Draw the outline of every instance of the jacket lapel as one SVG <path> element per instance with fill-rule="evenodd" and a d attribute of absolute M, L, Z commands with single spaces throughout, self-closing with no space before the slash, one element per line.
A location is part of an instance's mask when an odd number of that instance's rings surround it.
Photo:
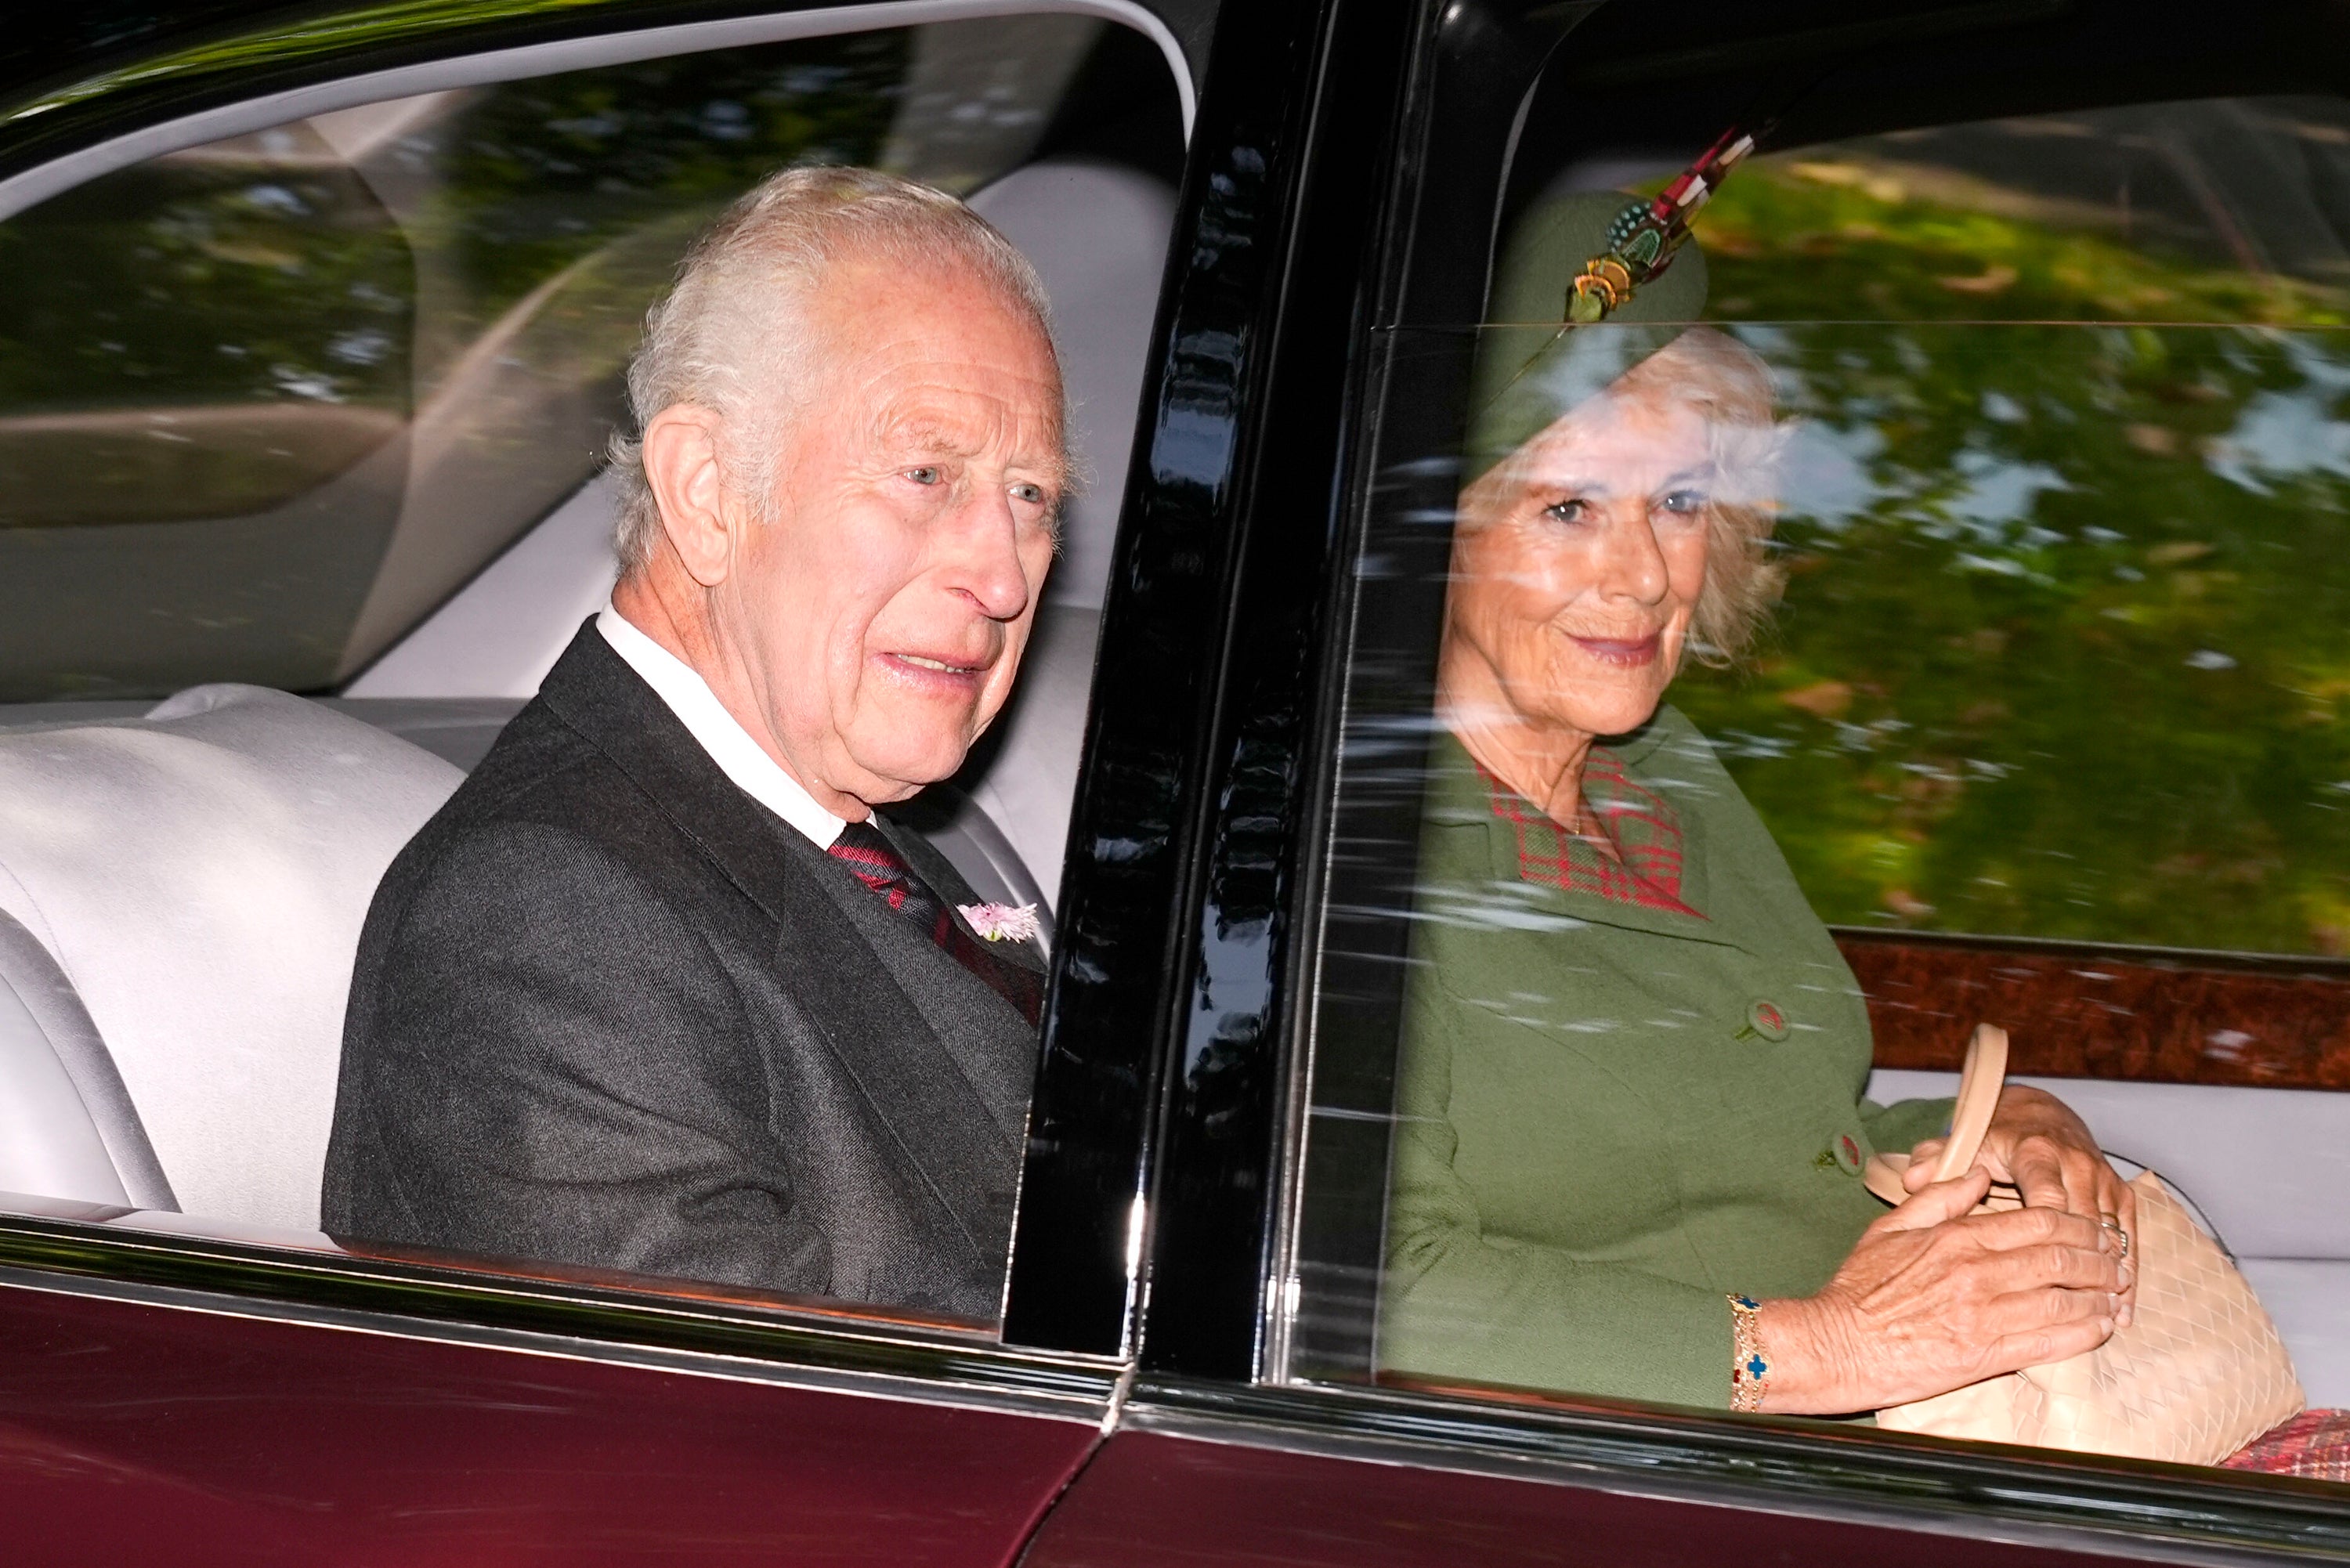
<path fill-rule="evenodd" d="M 867 950 L 866 963 L 877 965 L 890 977 L 890 1007 L 905 1009 L 906 1048 L 892 1045 L 889 1093 L 917 1126 L 928 1127 L 950 1117 L 973 1127 L 983 1118 L 1002 1141 L 988 1140 L 991 1159 L 1014 1160 L 1024 1124 L 1035 1051 L 1035 1033 L 1010 1005 L 872 892 L 845 874 L 824 879 L 823 890 L 838 929 L 852 934 Z"/>
<path fill-rule="evenodd" d="M 793 907 L 793 846 L 821 854 L 733 784 L 657 693 L 607 643 L 592 619 L 585 624 L 541 685 L 540 698 L 631 778 L 658 810 L 773 920 L 782 923 Z"/>
<path fill-rule="evenodd" d="M 874 822 L 918 875 L 946 903 L 956 924 L 994 959 L 1011 968 L 1023 969 L 1040 976 L 1046 971 L 1044 955 L 1035 941 L 987 941 L 976 933 L 962 911 L 963 906 L 978 903 L 978 897 L 950 861 L 920 831 L 877 812 Z"/>
<path fill-rule="evenodd" d="M 1005 1127 L 999 1106 L 992 1104 L 910 992 L 922 987 L 921 965 L 934 961 L 951 967 L 962 981 L 1016 1023 L 1009 1009 L 841 869 L 836 877 L 808 877 L 797 919 L 785 922 L 778 941 L 776 964 L 838 1062 L 897 1141 L 901 1158 L 916 1171 L 982 1257 L 999 1256 L 1008 1239 L 1018 1152 L 1016 1125 Z"/>
<path fill-rule="evenodd" d="M 775 967 L 814 1028 L 897 1141 L 899 1150 L 983 1258 L 999 1257 L 1007 1239 L 1035 1040 L 1012 1007 L 893 913 L 837 862 L 733 785 L 662 700 L 611 649 L 589 621 L 541 686 L 541 698 L 628 774 L 658 809 L 779 928 Z M 957 1000 L 955 1006 L 923 1008 L 915 998 L 938 988 Z"/>

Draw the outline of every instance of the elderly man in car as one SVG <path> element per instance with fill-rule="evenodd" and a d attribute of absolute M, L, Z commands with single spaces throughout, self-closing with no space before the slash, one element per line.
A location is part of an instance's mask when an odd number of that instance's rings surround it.
<path fill-rule="evenodd" d="M 642 436 L 614 447 L 622 499 L 619 583 L 480 766 L 390 868 L 370 908 L 351 993 L 323 1206 L 327 1229 L 351 1237 L 657 1273 L 991 1319 L 998 1311 L 1043 977 L 1022 913 L 980 904 L 944 860 L 880 810 L 952 774 L 1009 695 L 1051 560 L 1068 473 L 1062 389 L 1040 281 L 1009 243 L 952 197 L 868 170 L 787 171 L 744 197 L 698 243 L 649 326 L 629 384 Z"/>

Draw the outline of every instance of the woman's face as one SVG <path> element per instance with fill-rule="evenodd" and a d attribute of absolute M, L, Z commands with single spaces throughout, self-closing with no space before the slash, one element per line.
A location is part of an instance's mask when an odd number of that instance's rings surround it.
<path fill-rule="evenodd" d="M 1448 684 L 1458 699 L 1477 692 L 1508 710 L 1490 717 L 1591 735 L 1621 735 L 1649 719 L 1677 670 L 1690 620 L 1705 582 L 1712 507 L 1710 445 L 1706 420 L 1686 404 L 1614 396 L 1596 399 L 1552 424 L 1463 493 L 1446 626 Z"/>

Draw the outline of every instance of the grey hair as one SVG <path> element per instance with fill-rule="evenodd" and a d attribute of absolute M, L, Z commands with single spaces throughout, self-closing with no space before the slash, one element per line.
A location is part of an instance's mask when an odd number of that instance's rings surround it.
<path fill-rule="evenodd" d="M 731 485 L 764 508 L 771 492 L 779 415 L 813 379 L 807 308 L 830 268 L 845 259 L 874 259 L 915 269 L 965 268 L 1050 334 L 1050 301 L 1034 265 L 991 224 L 948 192 L 881 171 L 855 166 L 795 167 L 775 173 L 737 200 L 689 249 L 671 291 L 647 312 L 643 340 L 628 370 L 627 384 L 635 432 L 616 431 L 608 447 L 608 470 L 619 493 L 615 547 L 624 576 L 650 562 L 662 530 L 659 511 L 643 467 L 640 431 L 661 410 L 682 404 L 707 408 L 722 417 L 721 463 Z"/>
<path fill-rule="evenodd" d="M 1752 351 L 1721 331 L 1696 327 L 1625 373 L 1609 390 L 1617 397 L 1690 406 L 1707 420 L 1717 478 L 1711 514 L 1706 580 L 1692 618 L 1690 655 L 1708 666 L 1727 667 L 1745 651 L 1783 591 L 1786 574 L 1765 555 L 1778 513 L 1775 482 L 1788 429 L 1775 421 L 1771 371 Z"/>

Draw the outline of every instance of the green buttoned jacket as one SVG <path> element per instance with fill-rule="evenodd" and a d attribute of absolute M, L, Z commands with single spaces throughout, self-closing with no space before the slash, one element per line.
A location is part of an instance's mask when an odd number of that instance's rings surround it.
<path fill-rule="evenodd" d="M 1727 1295 L 1806 1296 L 1824 1285 L 1883 1206 L 1865 1190 L 1859 1169 L 1877 1147 L 1905 1149 L 1947 1125 L 1948 1100 L 1877 1106 L 1862 1097 L 1872 1058 L 1869 1023 L 1856 981 L 1766 830 L 1694 726 L 1669 707 L 1609 750 L 1630 779 L 1666 801 L 1681 834 L 1680 909 L 1621 901 L 1521 876 L 1519 828 L 1496 811 L 1493 789 L 1449 732 L 1432 747 L 1399 1073 L 1379 1344 L 1383 1368 L 1427 1376 L 1719 1407 L 1728 1405 L 1731 1332 Z"/>

